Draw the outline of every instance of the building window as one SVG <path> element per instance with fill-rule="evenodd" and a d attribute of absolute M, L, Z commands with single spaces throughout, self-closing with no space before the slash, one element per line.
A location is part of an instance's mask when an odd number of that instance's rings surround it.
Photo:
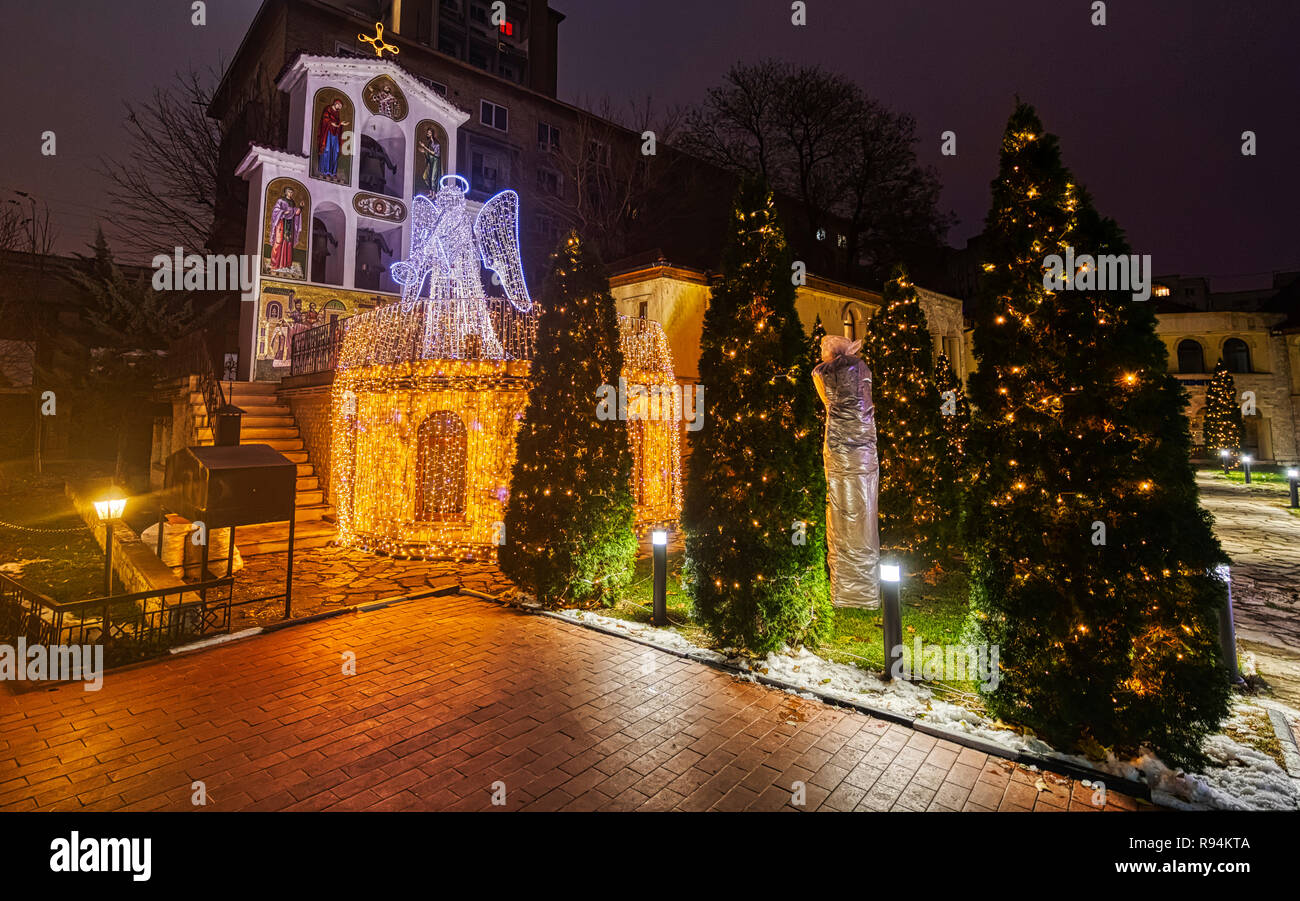
<path fill-rule="evenodd" d="M 508 111 L 506 107 L 498 105 L 486 100 L 481 100 L 480 120 L 482 124 L 504 132 L 508 131 Z"/>
<path fill-rule="evenodd" d="M 610 149 L 608 145 L 603 142 L 595 140 L 589 140 L 587 150 L 588 162 L 595 165 L 607 168 L 610 164 Z"/>
<path fill-rule="evenodd" d="M 1236 338 L 1230 338 L 1223 345 L 1223 359 L 1228 371 L 1235 373 L 1248 373 L 1252 371 L 1251 366 L 1249 348 L 1243 340 Z"/>
<path fill-rule="evenodd" d="M 485 151 L 476 150 L 471 153 L 471 187 L 476 191 L 492 194 L 497 192 L 503 186 L 504 176 L 503 158 L 499 154 Z"/>
<path fill-rule="evenodd" d="M 537 189 L 544 194 L 551 196 L 559 196 L 561 192 L 561 185 L 562 183 L 560 174 L 554 170 L 540 166 L 537 172 Z"/>
<path fill-rule="evenodd" d="M 558 152 L 560 148 L 560 132 L 557 127 L 538 121 L 538 150 L 544 152 Z"/>
<path fill-rule="evenodd" d="M 1202 345 L 1198 341 L 1191 339 L 1185 339 L 1178 344 L 1177 348 L 1178 368 L 1180 373 L 1202 373 L 1206 372 Z"/>
<path fill-rule="evenodd" d="M 1160 297 L 1169 297 L 1171 292 L 1168 286 L 1158 284 L 1154 286 L 1153 291 L 1154 295 Z"/>
<path fill-rule="evenodd" d="M 462 59 L 462 46 L 461 41 L 451 34 L 440 32 L 438 40 L 438 48 L 439 52 L 457 59 Z"/>
<path fill-rule="evenodd" d="M 444 97 L 447 95 L 448 89 L 446 85 L 428 78 L 416 75 L 416 78 L 436 93 Z"/>
<path fill-rule="evenodd" d="M 645 321 L 648 317 L 648 301 L 639 301 L 638 318 Z"/>
<path fill-rule="evenodd" d="M 863 335 L 863 319 L 860 311 L 851 305 L 845 305 L 842 315 L 843 335 L 853 342 Z"/>
<path fill-rule="evenodd" d="M 536 214 L 533 219 L 533 230 L 546 244 L 551 245 L 557 244 L 560 236 L 560 228 L 554 216 L 543 214 Z"/>

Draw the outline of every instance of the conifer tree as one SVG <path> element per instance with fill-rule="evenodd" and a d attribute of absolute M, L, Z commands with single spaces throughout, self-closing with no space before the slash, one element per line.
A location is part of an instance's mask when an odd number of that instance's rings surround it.
<path fill-rule="evenodd" d="M 1217 456 L 1221 450 L 1227 450 L 1234 455 L 1238 453 L 1242 444 L 1243 425 L 1241 409 L 1238 404 L 1234 378 L 1221 358 L 1215 367 L 1211 382 L 1207 389 L 1203 431 L 1206 453 Z"/>
<path fill-rule="evenodd" d="M 971 422 L 971 412 L 964 388 L 946 354 L 939 354 L 935 368 L 935 379 L 940 398 L 940 406 L 944 428 L 948 441 L 947 453 L 949 460 L 948 465 L 955 476 L 959 489 L 959 496 L 963 491 L 967 476 L 968 463 L 965 452 L 965 446 Z"/>
<path fill-rule="evenodd" d="M 871 370 L 880 466 L 879 521 L 882 551 L 900 558 L 912 569 L 924 569 L 940 561 L 951 546 L 956 509 L 956 489 L 933 363 L 933 342 L 915 287 L 900 266 L 885 285 L 882 310 L 869 321 L 863 352 Z"/>
<path fill-rule="evenodd" d="M 693 434 L 683 510 L 686 555 L 683 581 L 698 617 L 718 642 L 762 654 L 788 644 L 813 643 L 831 621 L 825 561 L 825 489 L 815 408 L 818 402 L 808 366 L 808 346 L 796 311 L 791 255 L 776 215 L 772 195 L 764 185 L 748 180 L 739 191 L 719 284 L 713 289 L 703 326 L 699 372 L 709 398 L 704 428 Z"/>
<path fill-rule="evenodd" d="M 976 620 L 986 641 L 1000 649 L 1000 680 L 984 696 L 992 714 L 1028 726 L 1059 747 L 1105 746 L 1128 752 L 1145 745 L 1176 760 L 1196 760 L 1200 742 L 1226 715 L 1229 688 L 1220 660 L 1217 629 L 1227 592 L 1212 570 L 1226 559 L 1197 500 L 1182 386 L 1167 372 L 1165 347 L 1156 335 L 1153 305 L 1133 300 L 1131 291 L 1097 291 L 1094 264 L 1079 258 L 1071 290 L 1044 287 L 1050 256 L 1127 254 L 1130 249 L 1115 222 L 1101 218 L 1061 161 L 1056 137 L 1045 133 L 1033 108 L 1020 103 L 1007 125 L 985 233 L 988 239 L 975 339 L 978 368 L 970 382 L 977 413 L 968 446 L 981 468 L 972 479 L 966 530 Z"/>
<path fill-rule="evenodd" d="M 518 585 L 534 592 L 539 602 L 610 603 L 631 578 L 637 547 L 631 486 L 632 457 L 626 423 L 615 417 L 598 416 L 598 399 L 602 386 L 618 386 L 623 364 L 615 306 L 601 260 L 571 231 L 553 257 L 553 267 L 544 290 L 530 390 L 519 433 L 505 520 L 505 542 L 498 553 L 502 571 Z"/>
<path fill-rule="evenodd" d="M 827 333 L 818 314 L 815 319 L 814 325 L 808 340 L 808 356 L 804 365 L 810 371 L 821 363 L 821 343 Z M 825 409 L 820 403 L 814 405 L 818 421 L 824 429 Z"/>

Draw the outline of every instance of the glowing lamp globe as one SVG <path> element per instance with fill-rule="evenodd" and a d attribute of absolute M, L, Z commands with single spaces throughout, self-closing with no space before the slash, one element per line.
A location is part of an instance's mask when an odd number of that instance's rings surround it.
<path fill-rule="evenodd" d="M 654 530 L 652 533 L 652 544 L 656 546 L 666 546 L 668 539 L 668 535 L 667 531 L 661 530 Z"/>
<path fill-rule="evenodd" d="M 120 519 L 123 516 L 126 500 L 125 498 L 111 498 L 94 502 L 94 507 L 97 515 L 101 521 L 107 521 Z"/>
<path fill-rule="evenodd" d="M 891 582 L 899 582 L 901 577 L 900 570 L 900 566 L 896 564 L 882 564 L 880 566 L 880 576 L 882 581 Z"/>

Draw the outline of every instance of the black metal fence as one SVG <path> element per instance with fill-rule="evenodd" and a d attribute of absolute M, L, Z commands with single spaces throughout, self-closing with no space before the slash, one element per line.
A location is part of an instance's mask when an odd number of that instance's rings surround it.
<path fill-rule="evenodd" d="M 0 575 L 0 641 L 13 642 L 24 636 L 29 645 L 103 645 L 106 665 L 113 666 L 156 655 L 172 647 L 225 631 L 230 628 L 234 579 L 228 577 L 175 587 L 74 602 L 60 602 L 29 589 L 8 576 Z"/>
<path fill-rule="evenodd" d="M 291 359 L 290 376 L 296 376 L 331 371 L 335 369 L 345 329 L 341 320 L 333 320 L 323 325 L 304 330 L 291 337 Z"/>

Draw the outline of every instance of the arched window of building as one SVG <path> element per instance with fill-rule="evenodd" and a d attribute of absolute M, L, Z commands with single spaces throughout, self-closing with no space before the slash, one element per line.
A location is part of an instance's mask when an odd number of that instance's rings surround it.
<path fill-rule="evenodd" d="M 1184 339 L 1177 345 L 1178 371 L 1182 373 L 1202 373 L 1206 372 L 1203 348 L 1199 341 L 1191 339 Z"/>
<path fill-rule="evenodd" d="M 451 411 L 436 411 L 426 416 L 419 426 L 417 434 L 417 481 L 416 520 L 426 522 L 437 522 L 463 519 L 466 511 L 467 477 L 467 431 L 460 417 Z"/>
<path fill-rule="evenodd" d="M 1252 372 L 1250 358 L 1249 347 L 1243 340 L 1236 338 L 1230 338 L 1223 345 L 1223 359 L 1228 370 L 1234 373 L 1247 373 Z"/>
<path fill-rule="evenodd" d="M 842 314 L 843 336 L 851 340 L 857 340 L 865 336 L 865 331 L 863 327 L 864 319 L 861 310 L 851 304 L 845 304 Z"/>

